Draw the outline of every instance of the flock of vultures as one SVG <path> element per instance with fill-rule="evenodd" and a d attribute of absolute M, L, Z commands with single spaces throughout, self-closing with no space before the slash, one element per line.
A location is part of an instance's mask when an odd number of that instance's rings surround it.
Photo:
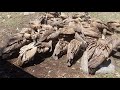
<path fill-rule="evenodd" d="M 26 28 L 22 28 L 20 32 L 14 35 L 8 41 L 5 46 L 0 55 L 3 60 L 17 53 L 19 54 L 18 59 L 14 62 L 16 62 L 16 65 L 21 67 L 22 65 L 27 63 L 34 59 L 35 55 L 37 54 L 48 53 L 52 53 L 51 57 L 55 60 L 57 60 L 66 54 L 67 55 L 66 59 L 67 59 L 66 65 L 69 67 L 72 66 L 75 57 L 80 53 L 82 53 L 82 55 L 80 59 L 80 67 L 83 72 L 87 74 L 95 74 L 96 72 L 101 73 L 111 73 L 115 71 L 115 66 L 113 62 L 112 55 L 114 54 L 111 54 L 113 51 L 116 52 L 118 51 L 120 43 L 120 37 L 118 36 L 120 31 L 119 26 L 120 28 L 120 22 L 118 21 L 110 21 L 106 23 L 98 19 L 93 18 L 86 12 L 83 14 L 78 13 L 70 16 L 65 13 L 61 12 L 46 12 L 45 14 L 40 16 L 39 18 L 32 20 L 30 20 L 29 25 L 30 26 Z M 104 66 L 106 62 L 108 65 Z"/>

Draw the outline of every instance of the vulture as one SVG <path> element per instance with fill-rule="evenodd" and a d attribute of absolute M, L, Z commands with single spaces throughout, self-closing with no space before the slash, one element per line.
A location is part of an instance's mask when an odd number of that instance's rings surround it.
<path fill-rule="evenodd" d="M 68 42 L 66 41 L 63 40 L 65 39 L 59 39 L 59 40 L 55 47 L 52 57 L 56 60 L 57 60 L 59 59 L 59 55 L 63 54 L 67 52 Z"/>
<path fill-rule="evenodd" d="M 67 53 L 67 57 L 68 61 L 67 59 L 67 65 L 70 66 L 72 65 L 73 61 L 74 58 L 80 49 L 81 45 L 82 45 L 82 41 L 79 41 L 75 39 L 73 39 L 73 41 L 72 39 L 68 45 Z"/>

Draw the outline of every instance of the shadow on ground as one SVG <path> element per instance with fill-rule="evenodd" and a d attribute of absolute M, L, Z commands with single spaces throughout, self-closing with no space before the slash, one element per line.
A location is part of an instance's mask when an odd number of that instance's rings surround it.
<path fill-rule="evenodd" d="M 32 75 L 26 72 L 22 69 L 14 65 L 8 61 L 6 60 L 2 60 L 0 57 L 0 78 L 37 78 Z"/>

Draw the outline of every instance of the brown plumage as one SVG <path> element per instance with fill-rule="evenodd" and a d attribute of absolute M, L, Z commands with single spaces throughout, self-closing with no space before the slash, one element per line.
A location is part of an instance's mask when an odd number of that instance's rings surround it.
<path fill-rule="evenodd" d="M 56 60 L 58 59 L 60 54 L 62 54 L 66 53 L 67 49 L 68 45 L 67 47 L 68 43 L 69 42 L 62 40 L 64 39 L 59 39 L 59 40 L 55 47 L 52 57 Z"/>
<path fill-rule="evenodd" d="M 74 21 L 69 23 L 69 27 L 72 28 L 73 28 L 74 31 L 80 33 L 81 33 L 87 36 L 98 38 L 100 37 L 100 32 L 98 32 L 98 28 L 94 27 L 85 27 L 87 28 L 83 27 L 83 26 L 81 22 L 80 23 L 79 19 L 77 19 Z"/>
<path fill-rule="evenodd" d="M 21 35 L 16 35 L 12 37 L 11 37 L 6 44 L 6 45 L 3 50 L 2 52 L 2 56 L 3 60 L 5 58 L 11 57 L 9 56 L 13 55 L 13 53 L 17 52 L 21 47 L 31 42 L 32 41 L 28 40 Z"/>
<path fill-rule="evenodd" d="M 111 32 L 113 35 L 115 31 L 120 31 L 119 29 L 120 25 L 120 22 L 118 21 L 110 21 L 108 22 L 107 23 L 107 24 L 109 32 Z"/>
<path fill-rule="evenodd" d="M 113 49 L 115 49 L 120 43 L 120 38 L 116 35 L 112 35 L 112 36 L 107 38 L 104 40 L 100 39 L 98 40 L 96 48 L 94 53 L 88 64 L 89 66 L 89 68 L 95 68 L 99 65 L 105 60 L 108 58 Z"/>
<path fill-rule="evenodd" d="M 36 44 L 34 45 L 36 45 L 38 49 L 37 48 L 38 53 L 44 53 L 48 51 L 51 52 L 52 50 L 52 40 L 48 41 L 50 42 L 40 42 Z"/>
<path fill-rule="evenodd" d="M 48 24 L 54 27 L 60 28 L 64 26 L 63 21 L 62 23 L 62 18 L 52 18 L 48 20 L 47 19 L 47 24 Z"/>
<path fill-rule="evenodd" d="M 17 66 L 22 66 L 23 64 L 29 62 L 27 61 L 33 60 L 34 56 L 37 52 L 37 47 L 33 46 L 36 44 L 33 42 L 29 44 L 24 46 L 21 48 L 19 53 L 20 53 L 18 57 L 18 60 L 15 62 Z"/>
<path fill-rule="evenodd" d="M 58 30 L 50 34 L 47 38 L 47 40 L 52 40 L 58 37 L 59 37 L 60 33 L 61 34 L 60 30 Z"/>
<path fill-rule="evenodd" d="M 37 19 L 33 20 L 29 22 L 30 28 L 32 28 L 32 29 L 37 31 L 41 26 L 41 20 Z"/>
<path fill-rule="evenodd" d="M 72 39 L 68 45 L 67 53 L 67 57 L 68 61 L 67 62 L 68 66 L 71 66 L 74 58 L 80 49 L 81 45 L 82 45 L 82 41 L 79 41 L 75 39 L 73 39 L 73 41 Z"/>
<path fill-rule="evenodd" d="M 88 64 L 89 68 L 95 68 L 99 65 L 106 59 L 108 58 L 106 57 L 108 57 L 110 53 L 110 49 L 107 45 L 107 42 L 105 40 L 99 39 L 96 46 L 95 51 L 93 54 L 91 59 L 90 60 Z"/>
<path fill-rule="evenodd" d="M 84 73 L 88 74 L 89 73 L 88 66 L 88 62 L 89 60 L 92 56 L 96 48 L 97 43 L 95 42 L 91 42 L 86 49 L 81 58 L 81 62 L 80 65 L 81 63 L 80 67 L 81 65 L 81 69 Z"/>
<path fill-rule="evenodd" d="M 54 32 L 54 28 L 50 25 L 42 25 L 42 27 L 39 32 L 38 34 L 37 32 L 37 35 L 33 34 L 33 35 L 37 36 L 38 35 L 37 39 L 38 38 L 39 39 L 37 40 L 41 42 L 45 40 L 46 40 L 48 36 Z"/>

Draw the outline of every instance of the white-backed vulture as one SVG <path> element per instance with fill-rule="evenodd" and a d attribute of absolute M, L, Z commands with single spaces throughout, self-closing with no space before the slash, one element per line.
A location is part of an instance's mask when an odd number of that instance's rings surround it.
<path fill-rule="evenodd" d="M 73 41 L 72 39 L 68 45 L 67 53 L 67 57 L 68 61 L 67 59 L 67 65 L 70 66 L 71 66 L 74 58 L 80 49 L 80 48 L 83 43 L 82 41 L 79 41 L 75 39 L 73 39 Z"/>
<path fill-rule="evenodd" d="M 68 45 L 67 47 L 68 43 L 69 42 L 62 40 L 64 39 L 59 39 L 59 40 L 55 47 L 52 57 L 56 60 L 58 59 L 60 54 L 62 53 L 62 54 L 66 52 L 67 52 Z"/>

